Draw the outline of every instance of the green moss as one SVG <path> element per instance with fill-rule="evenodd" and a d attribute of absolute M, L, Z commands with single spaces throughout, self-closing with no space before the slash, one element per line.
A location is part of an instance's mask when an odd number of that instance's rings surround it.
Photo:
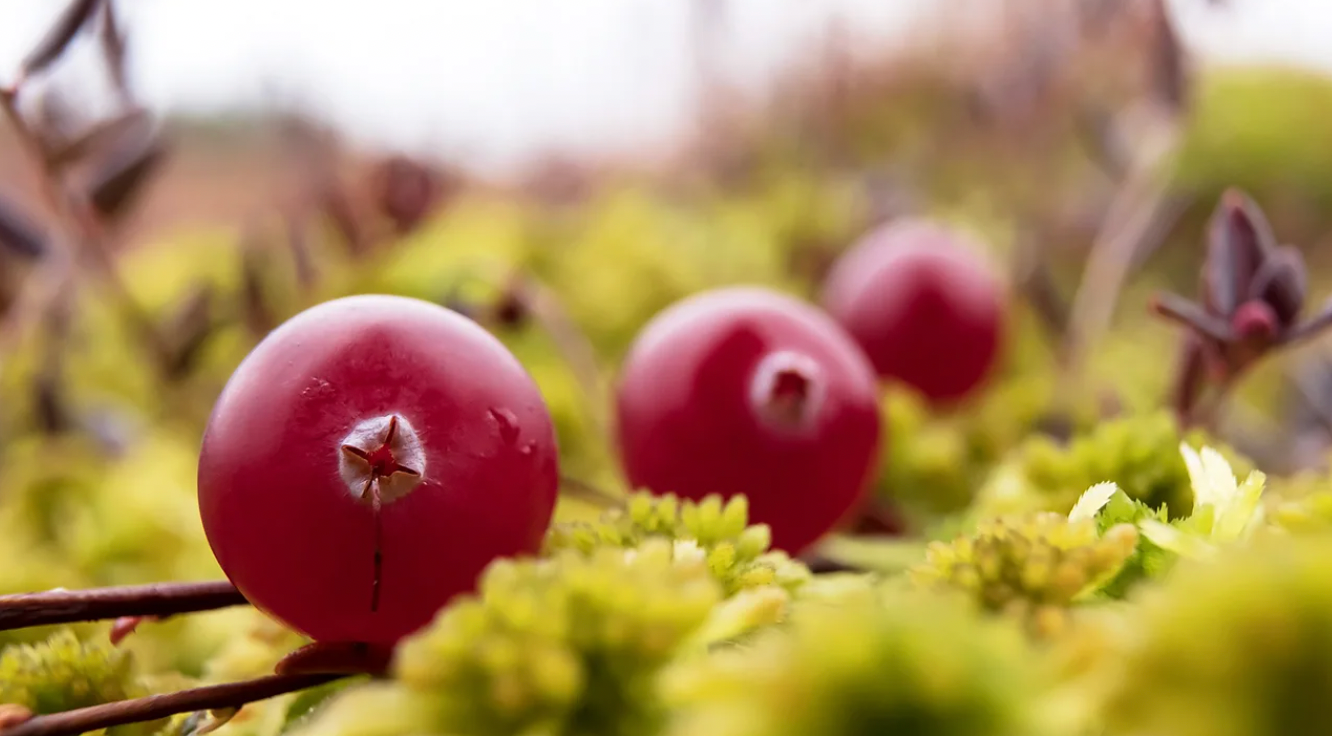
<path fill-rule="evenodd" d="M 1139 535 L 1132 525 L 1116 525 L 1100 532 L 1095 521 L 1085 519 L 1072 521 L 1061 514 L 1045 512 L 988 520 L 980 524 L 976 531 L 948 543 L 934 542 L 927 551 L 926 561 L 912 571 L 912 577 L 919 585 L 959 590 L 972 598 L 984 608 L 1017 615 L 1038 635 L 1057 634 L 1065 625 L 1064 609 L 1093 593 L 1115 576 L 1134 552 Z"/>
<path fill-rule="evenodd" d="M 810 573 L 803 564 L 791 560 L 785 553 L 769 550 L 771 535 L 767 525 L 748 525 L 748 501 L 740 495 L 723 502 L 720 496 L 711 496 L 700 501 L 680 500 L 673 495 L 658 496 L 636 492 L 626 499 L 625 507 L 605 511 L 598 522 L 557 524 L 548 535 L 546 545 L 548 553 L 571 548 L 591 555 L 603 548 L 633 549 L 653 538 L 672 542 L 677 556 L 695 556 L 705 561 L 708 569 L 729 594 L 758 586 L 778 585 L 794 591 L 809 578 Z"/>
<path fill-rule="evenodd" d="M 1123 669 L 1104 706 L 1104 717 L 1115 733 L 1167 733 L 1176 736 L 1244 736 L 1279 733 L 1294 736 L 1323 733 L 1326 720 L 1328 683 L 1332 683 L 1332 549 L 1327 538 L 1286 538 L 1227 554 L 1215 561 L 1178 568 L 1164 588 L 1147 599 L 1134 621 L 1137 633 L 1125 655 Z"/>
<path fill-rule="evenodd" d="M 497 562 L 486 572 L 477 597 L 454 603 L 430 628 L 406 641 L 397 652 L 395 675 L 406 689 L 428 698 L 438 732 L 481 735 L 523 733 L 571 734 L 653 734 L 664 715 L 653 692 L 656 675 L 703 625 L 722 594 L 701 558 L 674 558 L 670 543 L 655 539 L 632 551 L 607 547 L 587 555 L 567 551 L 545 561 Z"/>
<path fill-rule="evenodd" d="M 132 662 L 126 653 L 110 645 L 81 641 L 69 630 L 56 632 L 43 643 L 12 645 L 0 650 L 0 703 L 22 705 L 37 714 L 51 714 L 147 694 L 135 679 Z M 149 734 L 162 725 L 160 721 L 117 727 L 110 731 L 128 736 Z"/>
<path fill-rule="evenodd" d="M 778 736 L 802 734 L 898 734 L 965 736 L 1031 736 L 1042 732 L 1032 711 L 1040 680 L 1031 655 L 1008 629 L 984 620 L 953 602 L 918 595 L 859 604 L 809 606 L 798 611 L 788 629 L 772 631 L 748 648 L 720 653 L 707 660 L 683 663 L 671 672 L 664 686 L 677 710 L 668 735 L 705 734 L 712 736 Z"/>

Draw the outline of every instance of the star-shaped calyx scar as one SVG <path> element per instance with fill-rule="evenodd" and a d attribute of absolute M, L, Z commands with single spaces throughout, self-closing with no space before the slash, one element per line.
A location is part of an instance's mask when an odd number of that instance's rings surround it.
<path fill-rule="evenodd" d="M 354 498 L 371 506 L 374 520 L 374 571 L 370 605 L 372 611 L 378 611 L 382 564 L 382 507 L 407 495 L 423 481 L 425 470 L 425 454 L 417 432 L 406 419 L 396 414 L 361 421 L 341 442 L 339 452 L 339 469 L 348 491 Z"/>
<path fill-rule="evenodd" d="M 418 435 L 406 419 L 395 414 L 365 421 L 355 427 L 342 442 L 340 448 L 340 473 L 350 493 L 359 500 L 376 504 L 387 504 L 405 496 L 422 481 L 425 468 L 425 457 Z"/>

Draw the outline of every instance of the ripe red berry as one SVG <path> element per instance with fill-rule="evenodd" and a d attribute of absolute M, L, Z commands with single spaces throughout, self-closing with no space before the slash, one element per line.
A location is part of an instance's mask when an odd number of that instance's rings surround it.
<path fill-rule="evenodd" d="M 880 432 L 876 379 L 871 366 L 852 340 L 831 320 L 816 309 L 787 296 L 757 288 L 735 286 L 689 297 L 657 315 L 638 336 L 622 367 L 617 394 L 617 433 L 625 473 L 632 486 L 697 500 L 709 494 L 748 496 L 752 521 L 771 525 L 774 547 L 796 554 L 828 532 L 860 503 L 875 470 Z"/>
<path fill-rule="evenodd" d="M 825 282 L 822 302 L 827 310 L 857 340 L 882 378 L 892 378 L 914 387 L 929 399 L 941 403 L 957 401 L 969 396 L 982 385 L 996 363 L 1004 331 L 1005 296 L 1002 283 L 978 255 L 978 248 L 962 234 L 922 219 L 904 219 L 871 231 L 837 261 Z"/>
<path fill-rule="evenodd" d="M 471 589 L 483 568 L 496 557 L 536 552 L 553 513 L 558 484 L 557 450 L 551 418 L 534 382 L 502 344 L 474 322 L 442 307 L 405 297 L 366 295 L 333 300 L 304 311 L 276 329 L 242 362 L 219 397 L 203 439 L 198 478 L 199 505 L 207 537 L 222 569 L 252 604 L 318 641 L 390 644 L 424 625 L 454 595 Z"/>

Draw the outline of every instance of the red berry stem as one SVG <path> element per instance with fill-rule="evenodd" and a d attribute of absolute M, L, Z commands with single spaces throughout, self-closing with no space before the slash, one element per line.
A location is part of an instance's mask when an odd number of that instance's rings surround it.
<path fill-rule="evenodd" d="M 348 676 L 329 674 L 296 674 L 292 675 L 272 675 L 246 681 L 214 685 L 88 707 L 64 712 L 38 716 L 1 730 L 2 736 L 73 736 L 121 725 L 152 721 L 183 713 L 241 707 L 246 704 L 313 687 Z"/>
<path fill-rule="evenodd" d="M 86 589 L 73 591 L 57 590 L 44 592 L 0 596 L 0 631 L 39 626 L 111 619 L 132 616 L 167 616 L 249 604 L 230 582 L 224 580 L 192 583 L 167 583 Z"/>

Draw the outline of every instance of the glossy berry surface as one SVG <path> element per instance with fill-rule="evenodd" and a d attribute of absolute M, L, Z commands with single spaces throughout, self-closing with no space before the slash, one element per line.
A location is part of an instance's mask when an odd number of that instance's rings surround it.
<path fill-rule="evenodd" d="M 808 547 L 850 514 L 861 501 L 875 470 L 880 432 L 876 379 L 870 364 L 846 333 L 817 309 L 789 297 L 759 288 L 735 287 L 694 295 L 662 311 L 641 331 L 623 364 L 617 391 L 617 437 L 626 478 L 637 488 L 695 499 L 714 493 L 727 497 L 742 493 L 748 497 L 752 521 L 771 526 L 774 546 L 794 554 Z"/>
<path fill-rule="evenodd" d="M 552 422 L 535 383 L 501 343 L 475 323 L 443 307 L 404 297 L 365 295 L 333 300 L 306 310 L 276 329 L 242 362 L 219 397 L 204 436 L 198 472 L 199 505 L 207 538 L 222 569 L 252 604 L 317 641 L 389 644 L 426 624 L 452 596 L 472 589 L 480 572 L 493 558 L 537 552 L 552 515 L 558 487 L 557 449 Z"/>
<path fill-rule="evenodd" d="M 960 401 L 975 393 L 984 384 L 998 359 L 1004 331 L 1005 297 L 1003 285 L 965 236 L 923 219 L 903 219 L 880 227 L 862 238 L 835 263 L 825 282 L 822 300 L 824 307 L 855 338 L 883 378 L 896 379 L 916 389 L 929 399 L 941 403 Z"/>

